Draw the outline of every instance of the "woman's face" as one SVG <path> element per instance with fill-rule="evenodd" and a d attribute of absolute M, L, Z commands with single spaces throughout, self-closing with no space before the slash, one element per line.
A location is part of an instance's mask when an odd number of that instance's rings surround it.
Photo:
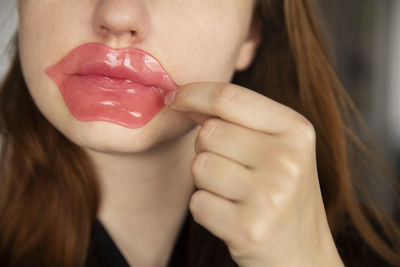
<path fill-rule="evenodd" d="M 90 0 L 18 0 L 19 18 L 19 49 L 23 73 L 31 95 L 39 109 L 52 124 L 72 141 L 83 147 L 100 151 L 115 152 L 138 152 L 149 148 L 160 142 L 187 132 L 196 125 L 183 114 L 163 108 L 145 125 L 139 128 L 131 128 L 107 121 L 81 121 L 71 114 L 56 83 L 46 75 L 45 70 L 60 61 L 75 48 L 87 43 L 100 43 L 112 48 L 122 48 L 131 47 L 138 48 L 154 56 L 178 86 L 193 82 L 214 81 L 229 82 L 235 71 L 245 69 L 250 63 L 256 48 L 256 40 L 249 35 L 254 0 Z"/>

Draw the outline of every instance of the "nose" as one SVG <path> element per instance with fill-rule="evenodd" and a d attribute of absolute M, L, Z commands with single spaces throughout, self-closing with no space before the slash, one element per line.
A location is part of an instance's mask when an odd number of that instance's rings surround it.
<path fill-rule="evenodd" d="M 146 37 L 149 31 L 149 19 L 148 12 L 144 3 L 147 1 L 137 0 L 98 0 L 94 12 L 93 22 L 96 33 L 106 39 L 116 47 L 130 46 L 135 43 L 143 41 Z"/>

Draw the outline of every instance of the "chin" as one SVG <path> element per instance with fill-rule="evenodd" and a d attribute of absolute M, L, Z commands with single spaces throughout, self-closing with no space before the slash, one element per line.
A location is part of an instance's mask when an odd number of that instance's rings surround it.
<path fill-rule="evenodd" d="M 129 128 L 107 121 L 90 121 L 86 122 L 80 121 L 72 117 L 71 120 L 64 120 L 59 123 L 55 123 L 55 126 L 70 140 L 77 145 L 85 149 L 93 150 L 99 152 L 115 154 L 138 153 L 154 150 L 166 143 L 187 133 L 197 125 L 186 116 L 181 113 L 169 110 L 163 109 L 144 126 L 136 129 Z M 70 123 L 65 123 L 67 121 Z"/>

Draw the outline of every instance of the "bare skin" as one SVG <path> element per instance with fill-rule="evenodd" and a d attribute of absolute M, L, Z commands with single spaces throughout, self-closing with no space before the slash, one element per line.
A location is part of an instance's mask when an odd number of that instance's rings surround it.
<path fill-rule="evenodd" d="M 199 127 L 197 127 L 181 136 L 177 137 L 147 151 L 140 154 L 127 156 L 114 155 L 88 150 L 89 154 L 95 162 L 100 164 L 97 169 L 100 173 L 100 178 L 103 196 L 99 214 L 100 219 L 112 236 L 117 245 L 127 260 L 133 266 L 166 266 L 179 231 L 186 214 L 190 198 L 194 189 L 194 184 L 190 172 L 191 163 L 195 155 L 194 149 L 186 149 L 194 146 L 194 139 Z"/>

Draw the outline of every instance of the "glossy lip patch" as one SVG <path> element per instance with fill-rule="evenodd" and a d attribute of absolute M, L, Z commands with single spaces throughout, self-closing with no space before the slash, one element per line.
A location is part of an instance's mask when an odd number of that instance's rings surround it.
<path fill-rule="evenodd" d="M 80 121 L 108 121 L 129 128 L 139 128 L 145 126 L 164 106 L 163 99 L 167 93 L 179 88 L 158 61 L 150 54 L 140 49 L 131 47 L 119 49 L 111 48 L 101 43 L 87 43 L 73 49 L 68 55 L 59 62 L 44 71 L 58 86 L 65 102 L 72 115 Z"/>

